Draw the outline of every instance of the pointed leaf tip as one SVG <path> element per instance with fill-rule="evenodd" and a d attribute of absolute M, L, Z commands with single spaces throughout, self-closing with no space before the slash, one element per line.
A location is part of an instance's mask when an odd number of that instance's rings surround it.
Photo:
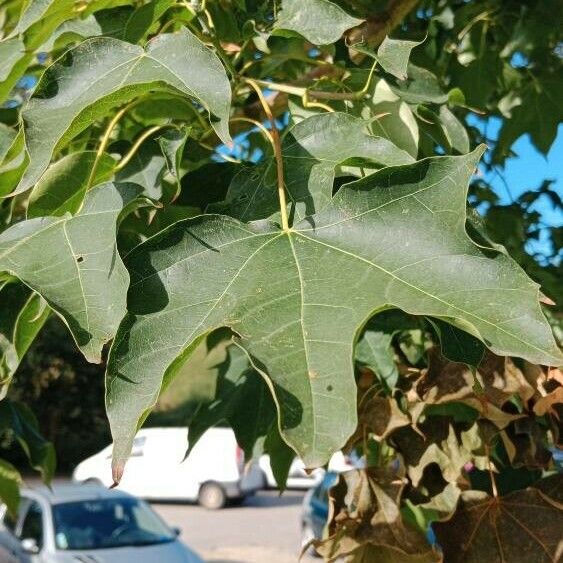
<path fill-rule="evenodd" d="M 112 476 L 113 484 L 108 488 L 112 489 L 118 486 L 122 478 L 124 471 L 124 467 L 125 467 L 124 463 L 121 462 L 117 463 L 112 463 Z"/>

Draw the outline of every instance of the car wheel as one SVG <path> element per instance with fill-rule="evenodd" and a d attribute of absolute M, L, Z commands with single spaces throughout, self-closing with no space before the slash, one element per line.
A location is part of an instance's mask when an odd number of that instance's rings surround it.
<path fill-rule="evenodd" d="M 210 482 L 211 483 L 206 483 L 201 486 L 198 497 L 198 503 L 203 507 L 210 510 L 215 510 L 223 508 L 225 505 L 227 500 L 225 492 L 219 484 Z"/>
<path fill-rule="evenodd" d="M 301 549 L 304 550 L 303 554 L 315 557 L 321 557 L 310 541 L 317 539 L 310 525 L 304 522 L 302 526 L 301 539 Z"/>

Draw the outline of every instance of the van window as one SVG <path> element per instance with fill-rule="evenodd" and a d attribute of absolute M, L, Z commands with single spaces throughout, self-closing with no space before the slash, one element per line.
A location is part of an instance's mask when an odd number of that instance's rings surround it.
<path fill-rule="evenodd" d="M 146 436 L 141 436 L 143 437 L 138 437 L 134 439 L 130 457 L 139 457 L 143 456 L 143 452 L 146 441 Z"/>
<path fill-rule="evenodd" d="M 28 510 L 24 518 L 20 535 L 21 540 L 30 538 L 35 540 L 39 548 L 42 548 L 43 538 L 43 529 L 42 510 L 40 504 L 33 500 L 29 506 Z"/>

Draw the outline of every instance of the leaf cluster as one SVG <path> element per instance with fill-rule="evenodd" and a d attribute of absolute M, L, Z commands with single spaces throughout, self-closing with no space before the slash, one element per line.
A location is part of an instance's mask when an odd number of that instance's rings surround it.
<path fill-rule="evenodd" d="M 550 449 L 560 446 L 562 389 L 560 337 L 560 231 L 543 223 L 545 201 L 560 211 L 561 201 L 549 180 L 506 204 L 476 172 L 501 169 L 520 136 L 528 133 L 538 150 L 547 154 L 560 122 L 561 53 L 554 21 L 562 16 L 560 2 L 396 0 L 382 2 L 311 0 L 178 2 L 170 0 L 6 0 L 0 10 L 0 338 L 3 405 L 34 466 L 52 474 L 51 448 L 39 440 L 31 413 L 9 401 L 21 361 L 51 314 L 59 317 L 86 361 L 105 364 L 106 406 L 114 442 L 113 476 L 120 481 L 136 431 L 149 417 L 188 422 L 190 449 L 209 426 L 230 424 L 248 459 L 269 452 L 276 478 L 283 489 L 293 457 L 298 454 L 309 468 L 321 467 L 341 448 L 366 466 L 341 477 L 334 491 L 326 539 L 315 546 L 329 560 L 437 561 L 442 556 L 421 535 L 432 521 L 444 556 L 481 561 L 489 536 L 498 538 L 498 560 L 525 561 L 530 545 L 504 548 L 517 503 L 536 506 L 543 516 L 530 523 L 528 513 L 519 514 L 546 561 L 558 558 L 553 523 L 560 520 L 560 501 L 540 477 L 555 468 Z M 14 508 L 17 474 L 8 465 L 2 497 Z M 468 525 L 474 528 L 470 541 L 455 555 L 452 547 Z M 500 130 L 491 140 L 486 127 L 496 119 Z"/>

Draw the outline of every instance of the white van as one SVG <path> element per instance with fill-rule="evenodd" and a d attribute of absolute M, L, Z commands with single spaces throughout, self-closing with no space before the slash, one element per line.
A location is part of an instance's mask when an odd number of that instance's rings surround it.
<path fill-rule="evenodd" d="M 139 431 L 135 438 L 132 451 L 121 482 L 118 488 L 141 498 L 156 500 L 176 500 L 197 501 L 201 505 L 210 509 L 222 508 L 229 500 L 239 500 L 261 488 L 264 483 L 263 475 L 256 463 L 244 464 L 244 454 L 237 444 L 233 431 L 227 428 L 211 428 L 199 440 L 188 457 L 184 460 L 188 444 L 186 428 L 147 428 Z M 111 473 L 112 444 L 98 453 L 86 459 L 77 466 L 73 474 L 73 481 L 85 483 L 100 483 L 108 487 L 112 484 Z"/>
<path fill-rule="evenodd" d="M 300 458 L 295 458 L 290 467 L 286 484 L 287 489 L 302 489 L 307 490 L 321 482 L 325 474 L 325 469 L 319 468 L 307 472 L 304 462 Z M 328 471 L 332 473 L 341 473 L 355 468 L 356 466 L 350 458 L 339 451 L 334 454 L 329 461 L 328 466 Z M 270 456 L 266 454 L 260 457 L 259 464 L 265 483 L 268 488 L 277 488 L 277 484 L 270 465 Z"/>

